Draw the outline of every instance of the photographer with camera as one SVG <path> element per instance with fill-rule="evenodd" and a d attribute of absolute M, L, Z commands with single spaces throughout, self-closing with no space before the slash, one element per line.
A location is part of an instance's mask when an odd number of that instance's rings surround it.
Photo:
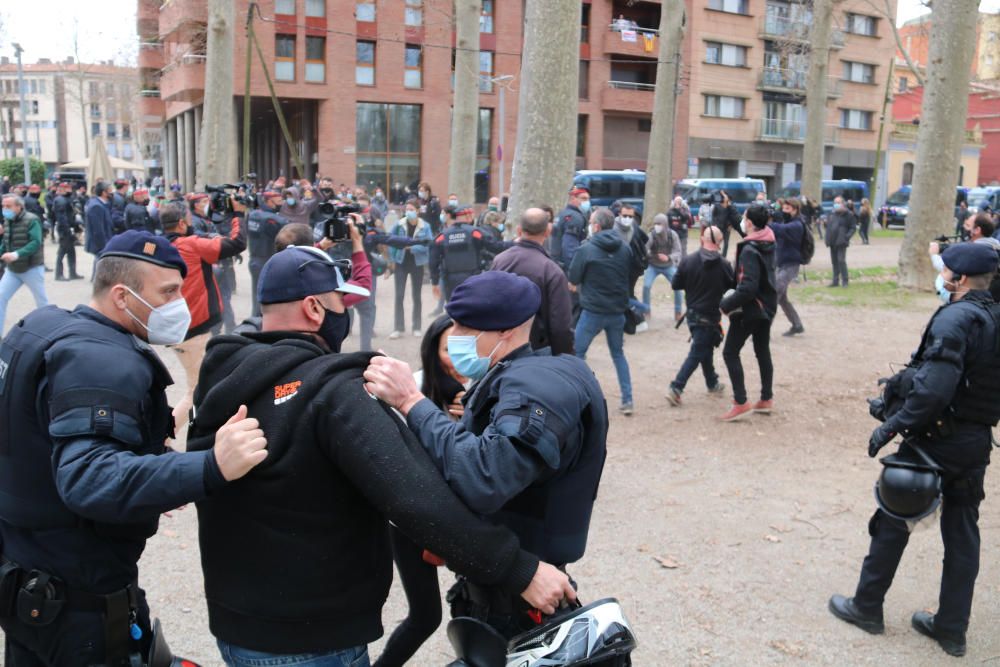
<path fill-rule="evenodd" d="M 289 220 L 278 213 L 282 203 L 282 194 L 278 191 L 268 190 L 259 195 L 260 206 L 247 216 L 247 225 L 249 253 L 249 270 L 251 278 L 252 316 L 259 316 L 261 311 L 257 296 L 257 286 L 261 269 L 275 251 L 275 240 L 282 228 L 289 224 Z"/>

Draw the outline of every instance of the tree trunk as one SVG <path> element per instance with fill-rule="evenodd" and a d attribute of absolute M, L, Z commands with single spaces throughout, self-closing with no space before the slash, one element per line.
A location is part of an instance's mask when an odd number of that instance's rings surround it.
<path fill-rule="evenodd" d="M 455 193 L 462 204 L 472 204 L 475 200 L 475 171 L 480 73 L 479 22 L 481 4 L 479 0 L 454 0 L 454 11 L 456 34 L 455 74 L 448 188 L 450 193 Z"/>
<path fill-rule="evenodd" d="M 803 152 L 801 194 L 821 203 L 822 197 L 822 179 L 825 151 L 827 104 L 828 66 L 831 36 L 833 0 L 815 0 L 813 4 L 813 23 L 809 38 L 811 47 L 810 64 L 807 79 L 807 92 L 806 96 L 807 116 L 806 133 Z"/>
<path fill-rule="evenodd" d="M 666 0 L 662 3 L 659 30 L 659 52 L 650 139 L 648 148 L 646 182 L 643 213 L 643 219 L 649 223 L 655 214 L 668 210 L 673 190 L 673 158 L 677 96 L 677 77 L 685 21 L 684 0 Z"/>
<path fill-rule="evenodd" d="M 234 0 L 209 0 L 208 7 L 207 52 L 205 67 L 205 89 L 197 163 L 196 188 L 201 189 L 206 184 L 216 184 L 234 181 L 236 176 L 236 145 L 234 141 L 233 80 L 232 55 L 234 47 L 233 21 L 235 14 Z"/>
<path fill-rule="evenodd" d="M 526 5 L 518 116 L 517 142 L 515 149 L 508 220 L 517 220 L 521 213 L 528 208 L 546 204 L 557 208 L 565 201 L 572 182 L 575 161 L 577 117 L 579 101 L 579 62 L 581 11 L 582 3 L 577 0 L 527 0 Z"/>
<path fill-rule="evenodd" d="M 904 239 L 899 258 L 900 285 L 911 288 L 931 289 L 935 274 L 927 253 L 928 244 L 936 235 L 953 229 L 956 189 L 967 114 L 969 75 L 975 43 L 978 8 L 977 0 L 934 0 L 929 52 L 921 111 L 912 192 Z"/>

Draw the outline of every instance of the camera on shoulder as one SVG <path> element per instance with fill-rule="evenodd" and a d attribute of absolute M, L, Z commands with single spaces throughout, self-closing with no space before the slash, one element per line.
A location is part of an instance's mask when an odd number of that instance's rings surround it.
<path fill-rule="evenodd" d="M 349 225 L 353 223 L 361 234 L 365 233 L 365 224 L 352 221 L 351 214 L 359 214 L 362 210 L 360 206 L 356 204 L 338 205 L 332 202 L 323 202 L 318 206 L 319 212 L 326 218 L 323 220 L 324 236 L 334 242 L 344 241 L 350 239 Z"/>

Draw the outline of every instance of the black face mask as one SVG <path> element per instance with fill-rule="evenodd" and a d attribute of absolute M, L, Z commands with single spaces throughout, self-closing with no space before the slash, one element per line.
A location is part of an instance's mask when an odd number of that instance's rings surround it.
<path fill-rule="evenodd" d="M 330 188 L 321 188 L 320 190 L 325 196 L 330 197 L 334 194 L 334 190 Z"/>
<path fill-rule="evenodd" d="M 341 345 L 344 339 L 349 335 L 350 329 L 350 319 L 346 310 L 342 313 L 337 313 L 324 307 L 325 315 L 322 323 L 316 334 L 322 338 L 334 353 L 339 353 L 341 349 Z"/>

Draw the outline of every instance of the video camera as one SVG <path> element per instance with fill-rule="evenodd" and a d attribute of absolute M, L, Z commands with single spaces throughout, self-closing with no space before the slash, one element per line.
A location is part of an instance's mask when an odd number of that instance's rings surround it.
<path fill-rule="evenodd" d="M 319 205 L 318 210 L 325 218 L 323 222 L 324 228 L 324 236 L 334 242 L 344 241 L 350 238 L 348 224 L 354 224 L 362 235 L 366 232 L 364 223 L 351 222 L 350 213 L 361 213 L 361 207 L 356 204 L 338 205 L 332 202 L 324 202 Z"/>
<path fill-rule="evenodd" d="M 952 243 L 957 243 L 963 240 L 961 236 L 956 234 L 950 236 L 946 235 L 942 235 L 934 239 L 938 243 L 940 252 L 942 252 Z"/>
<path fill-rule="evenodd" d="M 229 214 L 235 212 L 231 202 L 235 200 L 248 209 L 257 208 L 257 203 L 255 179 L 256 175 L 251 173 L 246 175 L 243 182 L 233 184 L 205 185 L 205 192 L 210 196 L 210 212 Z"/>

